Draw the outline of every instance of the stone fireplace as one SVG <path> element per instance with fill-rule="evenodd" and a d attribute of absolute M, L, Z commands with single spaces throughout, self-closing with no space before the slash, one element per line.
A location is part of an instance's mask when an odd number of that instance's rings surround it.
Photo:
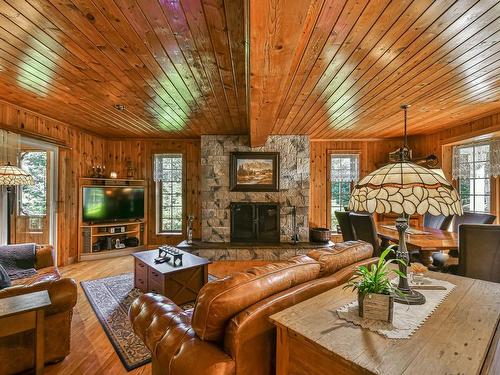
<path fill-rule="evenodd" d="M 309 138 L 305 136 L 270 136 L 264 146 L 256 148 L 249 148 L 248 136 L 207 135 L 201 137 L 202 191 L 202 241 L 231 243 L 232 225 L 231 207 L 239 203 L 274 204 L 279 213 L 278 217 L 279 239 L 269 236 L 265 242 L 290 242 L 294 233 L 292 213 L 295 207 L 297 231 L 300 241 L 308 241 L 309 236 L 308 219 L 309 197 L 309 174 L 310 152 Z M 244 152 L 252 151 L 269 152 L 280 152 L 280 171 L 279 182 L 280 190 L 276 192 L 240 192 L 230 191 L 229 175 L 230 161 L 230 152 Z M 249 227 L 254 235 L 255 228 Z M 266 222 L 267 229 L 271 222 Z"/>

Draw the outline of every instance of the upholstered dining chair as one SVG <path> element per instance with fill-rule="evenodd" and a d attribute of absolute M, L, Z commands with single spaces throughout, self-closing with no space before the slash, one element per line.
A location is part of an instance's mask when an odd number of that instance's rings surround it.
<path fill-rule="evenodd" d="M 437 253 L 433 254 L 434 262 L 440 264 L 445 271 L 467 277 L 500 283 L 500 225 L 482 224 L 462 224 L 459 228 L 459 242 L 458 259 L 442 253 Z"/>
<path fill-rule="evenodd" d="M 451 223 L 451 232 L 458 232 L 460 224 L 493 224 L 497 216 L 490 214 L 482 213 L 468 212 L 464 212 L 463 216 L 454 216 Z"/>
<path fill-rule="evenodd" d="M 352 226 L 354 233 L 355 238 L 372 244 L 374 250 L 373 252 L 373 256 L 380 256 L 380 241 L 378 237 L 377 232 L 376 226 L 372 214 L 367 214 L 350 212 L 349 216 Z"/>
<path fill-rule="evenodd" d="M 427 212 L 424 216 L 423 221 L 424 227 L 427 227 L 442 230 L 448 230 L 451 222 L 453 218 L 453 216 L 449 216 L 439 215 L 435 216 L 428 213 Z"/>
<path fill-rule="evenodd" d="M 334 211 L 335 217 L 336 217 L 340 227 L 342 234 L 343 241 L 352 241 L 356 239 L 354 233 L 349 214 L 351 212 L 345 211 Z"/>

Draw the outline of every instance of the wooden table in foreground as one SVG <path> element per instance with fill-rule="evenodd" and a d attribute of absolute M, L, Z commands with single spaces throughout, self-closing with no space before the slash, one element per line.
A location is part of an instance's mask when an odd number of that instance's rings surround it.
<path fill-rule="evenodd" d="M 356 296 L 353 292 L 338 287 L 271 316 L 271 320 L 277 327 L 277 374 L 344 374 L 382 374 L 386 375 L 415 374 L 498 374 L 500 367 L 499 327 L 500 311 L 500 284 L 488 282 L 446 274 L 430 272 L 428 277 L 446 280 L 453 283 L 457 286 L 421 327 L 408 339 L 389 339 L 376 333 L 350 323 L 338 318 L 336 309 L 354 300 Z"/>
<path fill-rule="evenodd" d="M 35 374 L 42 374 L 44 369 L 44 308 L 50 305 L 51 301 L 48 293 L 46 290 L 37 292 L 0 299 L 0 337 L 3 337 L 30 330 L 35 330 L 34 341 Z"/>
<path fill-rule="evenodd" d="M 417 250 L 420 252 L 422 263 L 428 267 L 432 262 L 431 254 L 436 251 L 445 250 L 454 250 L 458 249 L 458 233 L 450 232 L 432 228 L 419 226 L 412 226 L 411 229 L 415 229 L 424 232 L 428 232 L 428 234 L 406 234 L 406 241 L 408 250 Z M 382 239 L 384 248 L 388 242 L 398 243 L 399 237 L 394 222 L 382 222 L 377 224 L 377 230 L 378 236 Z M 394 229 L 388 228 L 387 226 L 393 227 Z"/>
<path fill-rule="evenodd" d="M 208 265 L 212 262 L 204 258 L 193 255 L 183 251 L 182 265 L 174 267 L 171 263 L 155 263 L 154 260 L 159 255 L 158 250 L 151 250 L 131 254 L 135 258 L 134 279 L 134 286 L 140 289 L 144 292 L 151 292 L 163 295 L 169 298 L 174 302 L 179 305 L 195 300 L 201 287 L 208 282 Z"/>

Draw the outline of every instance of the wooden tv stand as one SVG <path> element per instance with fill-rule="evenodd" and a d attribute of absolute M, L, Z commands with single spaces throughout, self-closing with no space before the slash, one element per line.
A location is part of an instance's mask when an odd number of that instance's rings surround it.
<path fill-rule="evenodd" d="M 81 178 L 79 186 L 79 221 L 78 256 L 78 261 L 93 260 L 126 255 L 147 249 L 147 196 L 147 182 L 144 180 L 122 179 L 92 178 Z M 89 186 L 144 187 L 144 219 L 133 221 L 121 221 L 102 223 L 87 223 L 82 221 L 82 210 L 83 188 Z M 130 237 L 136 237 L 139 241 L 138 246 L 119 248 L 114 248 L 116 239 L 123 240 Z M 99 250 L 94 248 L 96 243 L 106 238 L 110 238 L 112 245 L 110 249 L 105 246 Z M 117 228 L 124 229 L 113 234 L 113 228 Z"/>

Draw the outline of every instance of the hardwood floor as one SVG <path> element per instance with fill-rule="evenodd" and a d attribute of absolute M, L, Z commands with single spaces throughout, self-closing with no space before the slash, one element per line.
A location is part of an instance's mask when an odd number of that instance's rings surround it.
<path fill-rule="evenodd" d="M 76 374 L 80 375 L 109 374 L 125 374 L 136 375 L 151 374 L 151 364 L 140 367 L 130 372 L 126 371 L 100 324 L 79 283 L 84 280 L 89 280 L 111 276 L 129 272 L 133 272 L 133 259 L 130 255 L 117 258 L 83 262 L 70 265 L 60 269 L 63 276 L 74 278 L 78 285 L 78 301 L 74 311 L 72 325 L 71 352 L 67 358 L 61 362 L 46 367 L 45 373 L 49 375 L 63 375 Z M 223 277 L 231 273 L 243 270 L 250 267 L 269 263 L 265 261 L 236 262 L 225 261 L 209 265 L 209 273 L 219 277 Z"/>

